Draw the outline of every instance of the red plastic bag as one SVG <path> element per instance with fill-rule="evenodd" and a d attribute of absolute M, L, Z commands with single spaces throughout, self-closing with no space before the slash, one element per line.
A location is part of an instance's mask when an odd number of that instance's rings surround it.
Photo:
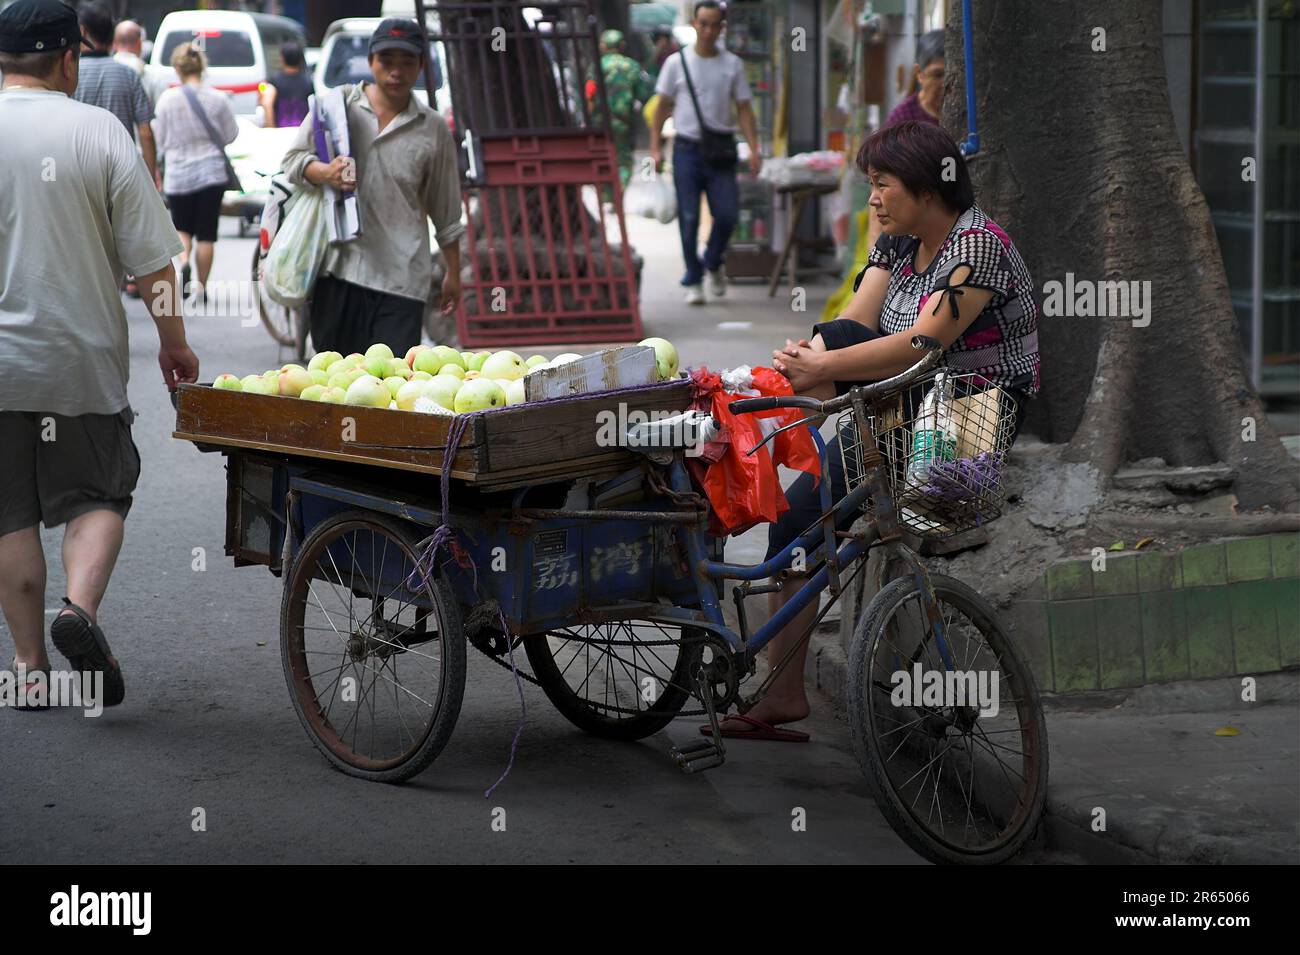
<path fill-rule="evenodd" d="M 798 410 L 780 409 L 760 414 L 734 415 L 728 408 L 733 401 L 753 395 L 727 393 L 722 387 L 720 377 L 704 368 L 692 371 L 696 410 L 709 410 L 722 429 L 717 439 L 705 447 L 701 456 L 689 459 L 689 468 L 711 503 L 712 514 L 710 531 L 716 536 L 740 533 L 760 523 L 773 522 L 789 508 L 778 478 L 778 462 L 819 476 L 820 464 L 811 436 L 802 428 L 792 429 L 751 454 L 746 453 L 761 443 L 767 431 L 799 419 Z M 763 395 L 792 393 L 787 379 L 770 369 L 761 368 L 754 371 L 754 390 Z"/>

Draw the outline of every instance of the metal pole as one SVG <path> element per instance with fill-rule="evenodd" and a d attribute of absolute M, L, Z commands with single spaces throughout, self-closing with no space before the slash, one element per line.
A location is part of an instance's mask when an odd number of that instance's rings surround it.
<path fill-rule="evenodd" d="M 429 39 L 426 22 L 426 6 L 423 0 L 415 0 L 415 7 L 416 19 L 420 29 L 424 54 L 424 76 L 429 108 L 436 110 L 435 85 Z"/>
<path fill-rule="evenodd" d="M 1257 19 L 1255 78 L 1255 181 L 1253 185 L 1253 213 L 1252 272 L 1250 364 L 1252 382 L 1257 393 L 1262 386 L 1263 289 L 1264 269 L 1263 265 L 1265 174 L 1266 77 L 1265 62 L 1266 53 L 1265 30 L 1267 19 L 1267 0 L 1257 0 Z"/>
<path fill-rule="evenodd" d="M 973 47 L 972 6 L 971 0 L 963 0 L 962 10 L 963 22 L 963 37 L 966 95 L 966 105 L 968 121 L 968 135 L 961 147 L 962 156 L 974 156 L 979 150 L 979 138 L 976 113 L 975 76 L 974 68 Z"/>

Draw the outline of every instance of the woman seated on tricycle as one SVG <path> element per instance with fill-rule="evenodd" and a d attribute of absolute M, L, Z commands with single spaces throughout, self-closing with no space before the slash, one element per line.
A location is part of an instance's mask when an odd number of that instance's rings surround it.
<path fill-rule="evenodd" d="M 1016 432 L 1023 419 L 1025 400 L 1039 391 L 1037 312 L 1032 279 L 1010 237 L 975 204 L 970 177 L 957 145 L 940 126 L 907 121 L 882 129 L 867 139 L 856 160 L 872 185 L 870 203 L 882 231 L 855 283 L 855 294 L 838 319 L 815 325 L 811 340 L 789 341 L 773 355 L 773 366 L 788 377 L 796 393 L 827 399 L 856 385 L 881 380 L 905 371 L 919 360 L 910 338 L 918 333 L 938 340 L 944 345 L 942 364 L 958 373 L 973 373 L 1017 399 Z M 798 740 L 807 735 L 772 727 L 805 719 L 811 712 L 803 681 L 805 642 L 772 684 L 769 693 L 742 718 L 730 718 L 721 726 L 725 736 Z M 768 558 L 775 556 L 823 513 L 813 476 L 803 474 L 786 493 L 791 508 L 770 528 Z M 811 626 L 819 608 L 815 601 L 770 643 L 769 660 L 778 661 Z M 847 494 L 837 437 L 827 448 L 833 501 Z M 803 577 L 793 575 L 781 592 L 770 595 L 773 614 L 803 585 Z"/>

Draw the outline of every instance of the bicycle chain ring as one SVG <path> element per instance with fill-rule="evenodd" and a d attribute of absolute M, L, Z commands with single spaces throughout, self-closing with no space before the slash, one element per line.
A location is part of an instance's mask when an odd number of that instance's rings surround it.
<path fill-rule="evenodd" d="M 693 662 L 693 668 L 703 668 L 706 681 L 714 697 L 714 707 L 719 714 L 725 714 L 737 700 L 739 696 L 740 675 L 733 652 L 728 644 L 719 637 L 711 633 L 706 632 L 699 640 L 699 658 Z M 710 649 L 712 659 L 706 663 L 703 659 L 703 652 L 705 648 Z"/>

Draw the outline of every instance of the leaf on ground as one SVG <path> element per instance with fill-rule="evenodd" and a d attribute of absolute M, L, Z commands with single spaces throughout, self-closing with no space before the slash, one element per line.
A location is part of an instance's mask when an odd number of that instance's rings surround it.
<path fill-rule="evenodd" d="M 264 641 L 258 641 L 256 646 L 262 647 L 266 646 L 268 642 Z"/>
<path fill-rule="evenodd" d="M 1231 737 L 1240 735 L 1240 731 L 1231 725 L 1217 728 L 1214 735 L 1222 737 Z"/>
<path fill-rule="evenodd" d="M 1144 537 L 1136 543 L 1134 549 L 1140 549 L 1144 546 L 1153 542 L 1156 539 L 1152 537 Z"/>
<path fill-rule="evenodd" d="M 1109 546 L 1108 551 L 1123 551 L 1125 548 L 1124 541 L 1115 541 Z"/>

